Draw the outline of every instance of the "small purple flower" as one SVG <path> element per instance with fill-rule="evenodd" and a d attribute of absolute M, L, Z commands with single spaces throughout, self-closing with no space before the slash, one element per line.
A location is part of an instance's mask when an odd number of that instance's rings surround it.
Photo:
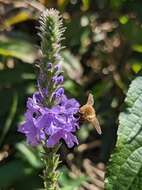
<path fill-rule="evenodd" d="M 40 133 L 41 131 L 37 129 L 34 123 L 33 111 L 32 109 L 30 113 L 30 110 L 26 110 L 28 111 L 25 114 L 25 122 L 19 127 L 18 131 L 25 134 L 26 138 L 27 138 L 27 142 L 33 146 L 35 146 L 39 144 L 40 142 Z"/>
<path fill-rule="evenodd" d="M 53 98 L 54 96 L 55 100 L 59 100 L 57 99 L 61 98 L 62 95 L 64 95 L 64 88 L 61 87 L 59 88 L 53 93 Z"/>
<path fill-rule="evenodd" d="M 43 88 L 42 91 L 43 97 L 47 97 L 48 95 L 48 89 L 47 88 Z"/>
<path fill-rule="evenodd" d="M 54 69 L 56 73 L 57 72 L 61 72 L 61 64 L 56 64 L 58 65 L 55 65 Z"/>
<path fill-rule="evenodd" d="M 41 93 L 37 92 L 36 91 L 33 95 L 33 102 L 35 102 L 37 104 L 41 104 L 43 100 L 43 96 L 42 98 Z"/>
<path fill-rule="evenodd" d="M 52 69 L 52 63 L 48 62 L 50 63 L 47 63 L 47 69 L 50 70 Z"/>
<path fill-rule="evenodd" d="M 54 76 L 52 79 L 52 81 L 56 84 L 54 85 L 58 85 L 62 83 L 63 83 L 64 79 L 65 78 L 61 75 L 59 76 Z"/>
<path fill-rule="evenodd" d="M 42 85 L 42 80 L 45 80 L 41 78 L 43 77 L 41 75 L 37 81 L 37 85 L 39 92 L 38 92 L 43 99 L 48 95 L 48 88 L 44 88 L 46 87 L 43 88 L 40 86 L 42 86 L 41 83 Z"/>
<path fill-rule="evenodd" d="M 66 143 L 69 148 L 71 148 L 75 145 L 73 144 L 78 144 L 78 140 L 77 140 L 76 136 L 75 136 L 71 133 L 66 133 L 62 130 L 60 130 L 60 131 L 49 137 L 49 139 L 47 141 L 47 146 L 52 148 L 53 147 L 58 143 L 59 143 L 59 142 L 62 138 Z"/>

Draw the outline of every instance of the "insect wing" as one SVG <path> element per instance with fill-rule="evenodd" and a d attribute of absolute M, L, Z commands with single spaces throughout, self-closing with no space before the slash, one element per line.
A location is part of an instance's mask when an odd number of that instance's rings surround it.
<path fill-rule="evenodd" d="M 94 99 L 92 94 L 90 93 L 89 92 L 88 101 L 87 99 L 87 104 L 93 106 L 94 104 Z"/>
<path fill-rule="evenodd" d="M 96 119 L 98 118 L 94 118 L 92 122 L 93 125 L 98 133 L 99 134 L 101 135 L 102 133 L 102 131 L 98 120 Z"/>

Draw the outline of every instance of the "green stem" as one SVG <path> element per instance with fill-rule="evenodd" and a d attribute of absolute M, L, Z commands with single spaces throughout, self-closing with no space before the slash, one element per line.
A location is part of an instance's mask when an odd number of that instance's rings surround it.
<path fill-rule="evenodd" d="M 46 148 L 44 147 L 45 154 L 43 155 L 43 159 L 45 167 L 43 172 L 44 188 L 46 190 L 57 190 L 58 186 L 59 171 L 58 173 L 57 168 L 60 162 L 59 159 L 59 154 L 57 154 L 57 150 L 59 149 L 59 146 L 55 148 L 50 149 L 52 148 Z"/>

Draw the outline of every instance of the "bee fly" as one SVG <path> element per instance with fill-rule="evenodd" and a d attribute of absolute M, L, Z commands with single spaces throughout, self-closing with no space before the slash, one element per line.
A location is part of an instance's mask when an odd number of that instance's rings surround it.
<path fill-rule="evenodd" d="M 95 128 L 98 133 L 98 134 L 102 134 L 101 128 L 98 120 L 96 116 L 96 113 L 94 107 L 93 109 L 94 102 L 93 95 L 90 93 L 88 97 L 87 103 L 84 105 L 80 107 L 80 111 L 79 111 L 81 114 L 83 119 L 84 119 L 92 124 Z"/>

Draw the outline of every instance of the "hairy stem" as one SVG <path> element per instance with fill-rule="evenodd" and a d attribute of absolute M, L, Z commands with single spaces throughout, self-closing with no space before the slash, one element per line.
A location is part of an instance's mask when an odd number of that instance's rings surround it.
<path fill-rule="evenodd" d="M 43 160 L 45 167 L 43 172 L 44 188 L 46 190 L 56 190 L 58 189 L 58 185 L 59 171 L 58 173 L 57 168 L 60 162 L 59 159 L 59 154 L 57 154 L 57 151 L 59 147 L 54 148 L 50 149 L 49 149 L 45 147 L 44 150 Z"/>

